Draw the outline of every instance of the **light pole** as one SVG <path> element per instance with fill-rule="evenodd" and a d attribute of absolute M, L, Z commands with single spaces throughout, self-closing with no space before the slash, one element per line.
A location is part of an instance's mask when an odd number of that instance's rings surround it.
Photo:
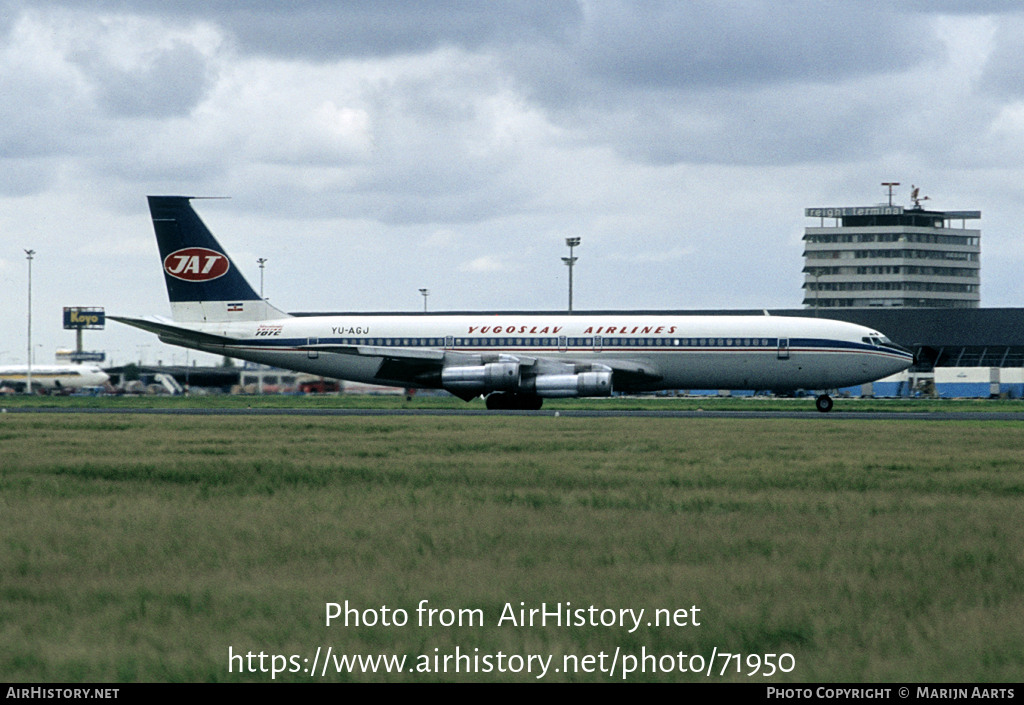
<path fill-rule="evenodd" d="M 264 297 L 264 271 L 267 260 L 266 258 L 258 258 L 257 260 L 260 270 L 260 295 L 261 301 L 267 301 Z M 257 370 L 258 388 L 257 393 L 262 396 L 263 394 L 263 382 L 264 370 L 262 365 L 257 365 Z"/>
<path fill-rule="evenodd" d="M 819 313 L 820 305 L 819 300 L 820 284 L 819 280 L 821 273 L 821 268 L 815 267 L 812 272 L 815 280 L 815 318 L 819 317 Z"/>
<path fill-rule="evenodd" d="M 27 256 L 28 264 L 28 313 L 27 336 L 28 338 L 27 351 L 28 362 L 27 367 L 27 394 L 32 395 L 32 341 L 31 337 L 32 327 L 32 306 L 31 302 L 32 286 L 31 282 L 32 266 L 32 262 L 35 251 L 27 248 L 25 252 Z"/>
<path fill-rule="evenodd" d="M 427 311 L 427 298 L 429 295 L 429 290 L 426 288 L 420 288 L 419 291 L 423 297 L 424 313 L 428 312 Z"/>
<path fill-rule="evenodd" d="M 573 310 L 573 267 L 578 258 L 573 255 L 574 247 L 580 245 L 581 238 L 577 237 L 566 238 L 566 244 L 570 250 L 570 257 L 562 257 L 562 261 L 569 267 L 568 304 L 568 311 L 570 314 Z"/>
<path fill-rule="evenodd" d="M 265 300 L 263 291 L 264 289 L 264 269 L 267 258 L 258 258 L 257 262 L 258 262 L 260 270 L 260 294 L 261 300 Z"/>

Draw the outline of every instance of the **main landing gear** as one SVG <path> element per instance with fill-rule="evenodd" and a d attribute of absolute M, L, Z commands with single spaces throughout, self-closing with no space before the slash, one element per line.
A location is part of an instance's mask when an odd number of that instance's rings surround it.
<path fill-rule="evenodd" d="M 486 407 L 490 410 L 538 410 L 542 407 L 543 400 L 540 396 L 529 394 L 508 393 L 496 392 L 487 396 L 486 401 Z"/>
<path fill-rule="evenodd" d="M 819 412 L 826 413 L 832 410 L 833 406 L 833 401 L 831 397 L 825 393 L 816 398 L 815 403 L 816 407 Z"/>

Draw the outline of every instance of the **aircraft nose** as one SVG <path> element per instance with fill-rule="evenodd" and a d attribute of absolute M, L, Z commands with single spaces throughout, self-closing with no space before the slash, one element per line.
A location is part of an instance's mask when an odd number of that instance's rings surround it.
<path fill-rule="evenodd" d="M 896 372 L 900 372 L 909 368 L 917 363 L 916 355 L 908 351 L 906 351 L 899 361 L 896 362 L 897 367 Z"/>
<path fill-rule="evenodd" d="M 914 364 L 914 356 L 908 351 L 894 355 L 890 355 L 877 360 L 879 376 L 884 377 L 891 375 L 897 374 L 906 370 Z"/>

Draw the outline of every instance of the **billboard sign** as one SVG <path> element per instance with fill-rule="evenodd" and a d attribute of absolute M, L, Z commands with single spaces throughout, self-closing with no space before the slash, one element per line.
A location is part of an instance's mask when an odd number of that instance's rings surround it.
<path fill-rule="evenodd" d="M 98 363 L 105 362 L 105 352 L 73 352 L 68 355 L 70 361 L 77 363 L 91 362 Z"/>
<path fill-rule="evenodd" d="M 63 310 L 64 329 L 73 329 L 102 330 L 105 326 L 105 312 L 104 308 L 65 307 Z"/>

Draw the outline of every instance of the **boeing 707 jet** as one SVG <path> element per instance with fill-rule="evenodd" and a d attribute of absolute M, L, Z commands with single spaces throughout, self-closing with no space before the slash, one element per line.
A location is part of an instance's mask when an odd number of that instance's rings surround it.
<path fill-rule="evenodd" d="M 845 322 L 824 319 L 771 316 L 713 316 L 648 313 L 510 314 L 503 313 L 375 315 L 365 314 L 309 315 L 284 313 L 259 297 L 191 206 L 191 197 L 149 196 L 149 203 L 171 307 L 171 317 L 111 318 L 156 334 L 166 343 L 321 376 L 372 384 L 443 389 L 467 401 L 483 395 L 488 409 L 540 409 L 544 398 L 607 397 L 614 392 L 635 393 L 682 389 L 772 390 L 776 392 L 818 389 L 817 410 L 829 412 L 834 404 L 826 391 L 866 383 L 908 369 L 914 356 L 876 330 Z"/>

